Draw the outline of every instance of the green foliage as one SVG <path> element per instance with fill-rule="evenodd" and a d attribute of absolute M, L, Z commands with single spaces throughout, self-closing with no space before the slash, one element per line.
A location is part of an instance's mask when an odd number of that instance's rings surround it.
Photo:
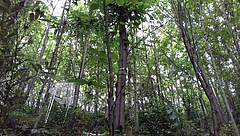
<path fill-rule="evenodd" d="M 68 109 L 64 106 L 56 102 L 54 102 L 53 105 L 48 121 L 48 122 L 45 127 L 50 129 L 53 130 L 57 131 L 61 133 L 66 133 L 67 131 L 67 119 L 68 121 L 67 117 L 65 117 L 67 110 Z"/>
<path fill-rule="evenodd" d="M 220 135 L 223 136 L 231 136 L 236 134 L 234 133 L 236 133 L 233 125 L 231 121 L 230 120 L 228 124 L 223 124 L 222 128 L 221 126 Z"/>
<path fill-rule="evenodd" d="M 105 88 L 105 86 L 99 84 L 93 80 L 91 79 L 87 80 L 81 79 L 82 80 L 74 79 L 70 79 L 66 81 L 71 83 L 72 82 L 76 84 L 77 85 L 85 85 L 85 84 L 89 86 L 94 85 L 92 86 L 103 88 Z"/>
<path fill-rule="evenodd" d="M 76 116 L 77 120 L 76 124 L 75 125 L 76 128 L 81 128 L 81 131 L 96 133 L 100 133 L 103 134 L 103 133 L 108 131 L 108 127 L 107 120 L 105 118 L 103 113 L 101 112 L 98 113 L 97 116 L 93 113 L 86 112 L 82 111 L 78 111 Z M 78 129 L 74 129 L 76 130 L 72 130 L 74 131 L 78 131 Z"/>
<path fill-rule="evenodd" d="M 143 132 L 146 131 L 150 131 L 148 132 L 152 135 L 173 135 L 173 133 L 171 131 L 171 124 L 172 122 L 170 118 L 169 119 L 169 115 L 167 112 L 167 107 L 163 104 L 161 105 L 157 105 L 143 111 L 140 111 L 139 114 L 139 124 L 141 124 L 141 127 Z"/>
<path fill-rule="evenodd" d="M 67 108 L 55 102 L 52 109 L 47 125 L 41 120 L 39 129 L 32 130 L 37 118 L 33 115 L 35 102 L 46 75 L 51 74 L 47 71 L 56 71 L 56 75 L 51 82 L 67 81 L 76 85 L 86 86 L 84 92 L 79 92 L 82 96 L 81 103 L 92 108 L 94 104 L 103 106 L 107 101 L 106 97 L 108 89 L 108 63 L 106 49 L 106 43 L 102 4 L 102 0 L 93 0 L 84 5 L 79 1 L 74 1 L 69 14 L 59 49 L 63 52 L 57 58 L 58 68 L 49 68 L 55 40 L 59 25 L 59 16 L 49 15 L 50 6 L 45 5 L 42 1 L 27 1 L 23 7 L 21 2 L 8 0 L 0 2 L 0 86 L 0 123 L 1 133 L 8 134 L 13 130 L 10 118 L 15 122 L 14 134 L 29 132 L 36 135 L 54 135 L 66 134 L 68 119 L 65 115 Z M 127 26 L 128 38 L 136 37 L 135 46 L 130 45 L 129 56 L 131 62 L 138 62 L 137 72 L 142 74 L 137 76 L 137 85 L 142 109 L 149 107 L 139 113 L 141 135 L 201 135 L 202 128 L 206 127 L 203 121 L 204 115 L 199 102 L 199 94 L 193 68 L 183 42 L 182 36 L 177 27 L 176 21 L 170 1 L 162 0 L 106 0 L 108 16 L 114 81 L 116 81 L 118 70 L 119 39 L 118 28 L 120 24 Z M 221 10 L 221 4 L 208 0 L 202 3 L 205 28 L 220 77 L 237 124 L 240 123 L 239 112 L 239 75 L 236 63 L 233 63 L 225 46 L 228 45 L 234 56 L 239 63 L 238 47 L 233 40 L 239 41 L 238 33 L 239 29 L 238 24 L 240 12 L 238 1 L 224 1 L 225 8 Z M 199 5 L 197 1 L 186 0 L 184 4 L 179 1 L 178 5 L 182 5 L 188 15 L 178 13 L 189 30 L 187 34 L 192 40 L 193 52 L 197 52 L 200 62 L 209 74 L 208 79 L 216 82 L 216 77 L 213 71 L 202 29 L 200 23 Z M 104 133 L 108 136 L 108 126 L 101 110 L 96 117 L 91 111 L 84 112 L 78 108 L 73 112 L 77 114 L 74 132 L 84 131 Z M 89 36 L 89 45 L 83 80 L 77 80 L 77 75 L 80 71 L 82 56 L 87 35 Z M 38 58 L 44 35 L 45 23 L 51 23 L 45 50 L 41 63 L 36 63 Z M 231 122 L 221 128 L 220 135 L 234 135 L 234 130 Z M 29 83 L 33 78 L 34 84 L 31 90 L 31 101 L 24 103 L 26 99 L 25 92 Z M 211 121 L 210 106 L 208 99 L 203 92 L 204 107 L 208 113 L 207 120 Z M 168 106 L 158 102 L 163 92 L 163 83 L 167 95 L 164 99 Z M 234 30 L 230 32 L 222 10 L 226 11 L 230 27 Z M 172 106 L 176 98 L 180 99 L 179 107 Z M 119 15 L 124 15 L 126 21 L 118 23 Z M 137 50 L 136 56 L 131 55 L 133 47 Z M 72 87 L 65 87 L 70 93 L 74 94 Z M 153 51 L 153 45 L 156 46 L 156 60 Z M 93 13 L 88 20 L 89 13 L 88 6 Z M 160 71 L 156 67 L 156 61 L 160 64 Z M 160 82 L 159 72 L 163 76 Z M 132 35 L 129 29 L 133 29 L 134 33 Z M 132 122 L 127 122 L 126 125 L 132 125 Z M 211 10 L 216 20 L 211 16 Z M 65 94 L 59 91 L 61 96 Z M 207 7 L 206 2 L 211 5 Z"/>

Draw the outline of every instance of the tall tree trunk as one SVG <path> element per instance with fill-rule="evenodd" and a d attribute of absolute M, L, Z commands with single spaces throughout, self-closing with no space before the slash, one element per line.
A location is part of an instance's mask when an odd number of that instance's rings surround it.
<path fill-rule="evenodd" d="M 76 85 L 76 87 L 74 95 L 73 105 L 70 117 L 69 116 L 69 120 L 68 129 L 71 130 L 75 122 L 75 118 L 76 112 L 74 112 L 77 106 L 78 98 L 79 98 L 80 86 L 78 85 Z M 87 53 L 89 42 L 89 36 L 87 32 L 86 33 L 86 39 L 85 43 L 84 50 L 82 58 L 80 73 L 79 74 L 77 80 L 82 80 L 84 72 L 86 60 Z M 90 23 L 91 19 L 92 12 L 89 7 L 89 11 L 88 20 Z"/>
<path fill-rule="evenodd" d="M 141 65 L 140 60 L 141 62 L 140 53 L 138 53 L 138 57 L 139 67 L 139 74 L 140 80 L 139 78 L 140 82 L 140 92 L 139 90 L 140 94 L 141 108 L 141 110 L 144 110 L 143 99 L 143 95 L 142 88 L 143 90 L 142 80 L 141 69 Z"/>
<path fill-rule="evenodd" d="M 172 102 L 174 108 L 175 106 L 175 93 L 173 87 L 173 83 L 174 85 L 171 75 L 169 75 L 170 80 L 171 84 L 170 82 L 171 85 L 170 85 L 172 92 Z M 170 69 L 170 68 L 169 67 L 169 69 Z"/>
<path fill-rule="evenodd" d="M 139 103 L 137 89 L 137 70 L 136 63 L 137 62 L 133 61 L 134 67 L 134 80 L 133 78 L 134 84 L 134 97 L 135 113 L 135 130 L 134 134 L 135 136 L 139 136 L 139 126 L 138 113 L 139 107 L 138 109 Z M 132 40 L 133 49 L 133 55 L 135 58 L 135 53 L 134 40 Z M 133 39 L 133 34 L 130 35 L 132 35 L 132 39 Z"/>
<path fill-rule="evenodd" d="M 107 13 L 106 4 L 106 0 L 103 1 L 104 17 L 105 25 L 106 41 L 107 46 L 108 62 L 109 69 L 110 83 L 110 91 L 108 93 L 108 108 L 109 112 L 107 113 L 109 113 L 108 118 L 109 116 L 109 128 L 110 136 L 114 136 L 114 132 L 115 128 L 114 123 L 114 117 L 113 113 L 114 115 L 113 109 L 114 103 L 113 92 L 114 84 L 113 71 L 111 55 L 111 51 L 109 37 L 108 22 Z"/>
<path fill-rule="evenodd" d="M 158 72 L 160 77 L 161 87 L 164 93 L 164 98 L 167 98 L 166 90 L 165 87 L 162 76 L 160 69 L 160 67 L 157 59 L 156 50 L 155 44 L 153 44 L 153 48 L 154 56 L 157 68 L 156 68 Z"/>
<path fill-rule="evenodd" d="M 126 22 L 126 15 L 124 7 L 119 7 L 122 12 L 119 16 L 118 18 L 119 28 L 120 41 L 119 58 L 119 64 L 117 77 L 116 94 L 116 103 L 114 113 L 114 128 L 115 130 L 119 130 L 121 134 L 125 129 L 125 95 L 126 77 L 126 73 L 127 55 L 127 51 L 128 43 L 125 25 L 124 25 Z"/>
<path fill-rule="evenodd" d="M 41 49 L 40 56 L 39 56 L 37 64 L 40 64 L 41 62 L 41 60 L 43 56 L 43 54 L 45 50 L 48 37 L 48 35 L 50 27 L 51 22 L 48 22 L 47 27 L 45 31 L 46 31 L 45 37 L 43 43 L 43 45 Z M 31 90 L 32 90 L 34 82 L 35 82 L 35 81 L 34 77 L 28 84 L 26 93 L 25 94 L 24 103 L 25 103 L 29 96 Z M 57 5 L 57 4 L 53 7 L 51 15 L 52 16 Z M 34 59 L 35 59 L 38 52 L 38 48 L 37 47 L 36 53 L 34 57 Z M 36 72 L 34 72 L 33 77 L 37 76 L 36 75 Z M 41 42 L 39 42 L 39 46 L 41 43 Z M 40 40 L 42 41 L 42 39 Z M 51 2 L 52 4 L 52 1 Z"/>
<path fill-rule="evenodd" d="M 96 93 L 95 92 L 96 97 L 95 95 L 94 108 L 94 113 L 95 117 L 94 118 L 95 124 L 97 124 L 98 111 L 99 105 L 98 107 L 99 95 L 100 87 L 97 87 L 97 90 L 95 91 Z M 102 70 L 99 69 L 103 67 L 103 65 L 100 66 L 100 62 L 98 59 L 98 64 L 97 68 L 98 68 L 97 72 L 97 76 L 98 84 L 101 84 L 102 76 Z"/>
<path fill-rule="evenodd" d="M 204 69 L 196 52 L 193 48 L 195 45 L 194 39 L 191 39 L 188 31 L 188 27 L 187 25 L 189 21 L 190 23 L 191 30 L 192 28 L 190 15 L 188 16 L 186 16 L 186 11 L 185 13 L 186 8 L 181 6 L 186 4 L 180 0 L 178 2 L 177 7 L 173 0 L 171 2 L 174 14 L 176 18 L 176 22 L 178 26 L 180 32 L 182 36 L 184 44 L 191 62 L 195 72 L 197 78 L 201 83 L 201 85 L 210 102 L 211 109 L 212 111 L 212 115 L 214 127 L 214 134 L 215 136 L 219 136 L 220 127 L 222 126 L 223 122 L 223 118 L 220 112 L 216 98 L 209 82 L 207 78 L 206 73 Z M 186 20 L 186 18 L 188 19 L 190 20 Z M 185 28 L 184 26 L 185 23 Z M 184 21 L 184 25 L 183 23 Z"/>
<path fill-rule="evenodd" d="M 147 64 L 147 67 L 149 80 L 151 84 L 150 87 L 151 85 L 150 94 L 150 99 L 148 100 L 152 101 L 151 97 L 152 98 L 155 98 L 156 94 L 155 93 L 155 89 L 154 88 L 152 75 L 149 64 Z M 146 61 L 144 62 L 148 62 L 149 61 L 148 58 L 147 52 L 145 53 Z M 152 67 L 151 68 L 152 70 Z"/>
<path fill-rule="evenodd" d="M 131 79 L 132 81 L 131 74 L 131 65 L 130 54 L 128 54 L 128 120 L 131 120 L 132 112 L 132 98 L 131 83 Z"/>
<path fill-rule="evenodd" d="M 230 108 L 224 91 L 222 87 L 222 84 L 220 79 L 219 76 L 215 63 L 210 46 L 207 35 L 203 21 L 203 17 L 202 13 L 201 4 L 200 0 L 198 0 L 199 4 L 199 9 L 201 18 L 200 22 L 201 21 L 202 28 L 206 42 L 207 43 L 208 51 L 210 55 L 213 67 L 214 68 L 214 72 L 216 76 L 218 83 L 220 89 L 222 94 L 222 98 L 226 107 L 227 112 L 230 119 L 236 132 L 235 131 L 236 136 L 239 136 L 238 128 L 237 127 L 234 119 Z M 232 36 L 233 34 L 234 43 L 237 44 L 234 42 L 236 42 L 233 33 Z M 220 2 L 222 6 L 223 9 L 223 6 L 221 0 L 220 1 Z M 239 51 L 238 43 L 236 46 L 238 47 L 238 53 Z M 227 21 L 228 27 L 229 25 Z M 225 16 L 225 13 L 224 14 Z M 232 34 L 232 31 L 231 32 Z M 240 53 L 239 54 L 240 56 Z"/>
<path fill-rule="evenodd" d="M 209 131 L 210 136 L 212 135 L 211 128 L 210 130 L 209 124 L 207 120 L 208 113 L 206 108 L 206 112 L 205 110 L 206 106 L 205 107 L 205 102 L 203 101 L 201 89 L 199 83 L 199 81 L 197 81 L 198 88 L 199 92 L 199 99 L 202 110 L 204 117 L 204 119 L 205 129 Z"/>
<path fill-rule="evenodd" d="M 59 47 L 62 36 L 63 32 L 64 34 L 64 29 L 66 25 L 69 11 L 71 3 L 70 1 L 67 9 L 66 17 L 64 18 L 64 11 L 66 7 L 67 3 L 67 0 L 66 0 L 64 6 L 62 14 L 61 23 L 64 20 L 63 26 L 62 27 L 60 22 L 59 29 L 59 31 L 57 35 L 56 44 L 53 55 L 52 59 L 50 63 L 50 68 L 54 68 L 55 65 L 57 61 L 58 50 L 58 46 Z M 41 110 L 41 112 L 40 112 L 37 120 L 34 126 L 34 130 L 35 129 L 37 128 L 40 121 L 42 117 L 45 107 L 46 104 L 49 96 L 49 91 L 51 84 L 51 80 L 53 77 L 52 75 L 48 75 L 49 79 L 47 83 L 48 86 L 47 87 L 43 103 Z M 49 73 L 55 74 L 53 72 L 53 70 L 49 70 Z"/>
<path fill-rule="evenodd" d="M 238 69 L 238 73 L 240 74 L 240 70 L 239 59 L 238 58 L 234 56 L 234 54 L 230 48 L 225 41 L 222 41 L 225 47 L 226 48 L 229 55 L 229 56 L 234 64 L 237 68 Z M 206 3 L 209 13 L 213 19 L 215 23 L 216 22 L 217 23 L 216 19 L 210 9 L 208 3 Z M 220 29 L 219 25 L 216 24 L 217 29 L 222 40 L 223 39 L 224 39 L 221 33 L 221 29 Z"/>
<path fill-rule="evenodd" d="M 206 68 L 208 72 L 208 76 L 211 84 L 213 87 L 213 88 L 215 91 L 214 90 L 216 97 L 216 99 L 219 105 L 220 111 L 222 115 L 224 118 L 224 123 L 228 122 L 227 121 L 227 119 L 224 112 L 226 111 L 224 109 L 222 103 L 219 96 L 217 87 L 214 86 L 218 86 L 214 84 L 212 80 L 216 80 L 212 78 L 211 77 L 210 72 L 208 71 L 208 67 L 206 67 Z"/>
<path fill-rule="evenodd" d="M 177 106 L 180 107 L 180 98 L 179 89 L 177 81 L 178 81 L 177 79 L 177 75 L 175 75 L 175 84 L 174 84 L 177 91 Z M 179 79 L 180 85 L 181 83 L 181 81 Z"/>
<path fill-rule="evenodd" d="M 64 11 L 65 9 L 64 9 L 63 9 L 61 18 L 58 30 L 57 36 L 56 43 L 53 55 L 51 62 L 49 66 L 49 68 L 54 68 L 54 65 L 55 67 L 57 57 L 58 49 L 62 35 L 64 31 L 65 26 L 67 22 L 68 15 L 69 9 L 67 10 L 67 14 L 65 20 L 64 17 Z M 51 81 L 52 75 L 47 74 L 45 77 L 43 84 L 39 93 L 39 94 L 35 110 L 35 113 L 38 113 L 40 104 L 40 100 L 42 96 L 44 89 L 47 83 L 52 83 L 48 81 Z M 40 58 L 42 58 L 43 52 L 45 49 L 44 44 L 43 47 L 38 61 L 39 65 L 41 60 Z M 67 0 L 66 0 L 64 6 L 64 8 L 66 7 Z M 48 96 L 48 91 L 46 91 L 46 96 Z M 50 74 L 52 71 L 53 70 L 50 70 Z M 44 39 L 44 43 L 46 42 Z M 49 85 L 48 85 L 49 87 L 51 86 Z M 37 122 L 35 125 L 37 124 L 38 126 Z M 69 7 L 70 9 L 70 4 Z M 48 88 L 47 90 L 49 90 Z M 47 40 L 47 37 L 46 38 Z"/>
<path fill-rule="evenodd" d="M 238 57 L 239 56 L 238 58 L 240 59 L 240 51 L 239 44 L 233 32 L 232 27 L 233 26 L 230 26 L 226 12 L 223 4 L 222 0 L 219 0 L 220 4 L 222 8 L 222 12 L 224 16 L 225 22 L 226 20 L 228 30 L 229 30 L 231 35 L 233 39 L 234 44 L 238 53 Z"/>

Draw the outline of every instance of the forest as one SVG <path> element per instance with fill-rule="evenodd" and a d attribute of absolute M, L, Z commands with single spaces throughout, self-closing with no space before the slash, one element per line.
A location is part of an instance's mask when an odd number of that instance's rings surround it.
<path fill-rule="evenodd" d="M 107 136 L 240 136 L 240 46 L 240 0 L 235 0 L 0 0 L 0 136 L 88 136 L 92 135 Z"/>

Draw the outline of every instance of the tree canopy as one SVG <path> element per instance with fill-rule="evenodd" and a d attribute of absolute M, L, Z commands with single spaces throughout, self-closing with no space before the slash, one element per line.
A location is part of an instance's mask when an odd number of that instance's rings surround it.
<path fill-rule="evenodd" d="M 86 135 L 90 134 L 112 135 L 183 135 L 212 135 L 216 136 L 233 135 L 239 136 L 240 115 L 240 85 L 239 81 L 240 73 L 240 9 L 240 1 L 228 0 L 97 0 L 67 0 L 63 1 L 45 0 L 30 1 L 26 0 L 0 0 L 0 7 L 0 135 Z"/>

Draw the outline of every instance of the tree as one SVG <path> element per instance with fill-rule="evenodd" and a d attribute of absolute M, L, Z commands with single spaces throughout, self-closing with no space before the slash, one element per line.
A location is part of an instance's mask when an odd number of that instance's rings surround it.
<path fill-rule="evenodd" d="M 113 93 L 114 84 L 113 73 L 112 60 L 111 55 L 111 51 L 109 37 L 108 22 L 107 13 L 106 4 L 106 0 L 103 1 L 104 17 L 105 24 L 106 40 L 107 47 L 108 61 L 109 70 L 110 84 L 110 91 L 108 93 L 108 101 L 109 117 L 109 131 L 111 136 L 114 136 L 114 115 L 113 106 L 114 102 Z"/>
<path fill-rule="evenodd" d="M 209 43 L 207 33 L 206 35 L 205 27 L 203 21 L 202 11 L 201 6 L 201 2 L 198 0 L 199 4 L 199 8 L 200 12 L 201 20 L 200 19 L 202 27 L 205 39 L 206 39 L 206 43 L 208 47 L 208 51 L 210 55 L 212 62 L 212 66 L 213 64 L 214 71 L 216 75 L 219 86 L 222 94 L 223 100 L 227 110 L 229 117 L 233 124 L 236 132 L 236 136 L 239 136 L 238 128 L 237 127 L 234 119 L 230 108 L 228 102 L 224 91 L 222 87 L 222 83 L 221 83 L 217 69 L 215 63 L 212 53 Z"/>
<path fill-rule="evenodd" d="M 117 135 L 151 135 L 203 135 L 207 133 L 211 135 L 238 135 L 236 126 L 240 124 L 239 112 L 240 97 L 239 88 L 239 31 L 239 1 L 217 1 L 165 0 L 120 0 L 64 1 L 65 5 L 60 5 L 61 1 L 55 6 L 55 1 L 15 1 L 3 0 L 0 4 L 0 92 L 0 135 L 40 135 L 44 134 L 53 135 L 80 135 L 87 133 Z M 60 6 L 63 6 L 63 14 L 57 15 L 52 12 Z"/>

